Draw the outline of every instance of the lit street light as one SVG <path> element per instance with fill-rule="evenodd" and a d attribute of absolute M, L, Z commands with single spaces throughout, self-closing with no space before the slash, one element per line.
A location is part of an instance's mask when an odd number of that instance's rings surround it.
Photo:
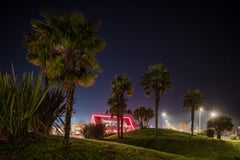
<path fill-rule="evenodd" d="M 167 123 L 167 118 L 166 120 L 167 116 L 166 112 L 162 112 L 161 115 L 163 118 L 163 119 L 167 125 L 166 121 Z M 163 126 L 162 127 L 164 128 L 164 123 L 162 124 Z"/>
<path fill-rule="evenodd" d="M 163 111 L 162 116 L 165 117 L 166 115 L 165 111 L 164 113 Z"/>
<path fill-rule="evenodd" d="M 212 118 L 216 117 L 216 113 L 215 112 L 211 112 L 211 117 L 214 117 Z"/>

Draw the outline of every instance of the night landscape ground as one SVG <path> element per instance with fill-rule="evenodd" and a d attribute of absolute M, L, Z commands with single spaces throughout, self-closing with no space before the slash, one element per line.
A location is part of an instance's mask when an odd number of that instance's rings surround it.
<path fill-rule="evenodd" d="M 154 129 L 144 129 L 130 132 L 124 134 L 124 139 L 119 140 L 115 135 L 108 137 L 103 140 L 71 139 L 71 145 L 67 146 L 62 145 L 62 137 L 54 137 L 43 140 L 37 143 L 5 144 L 0 144 L 0 160 L 16 160 L 20 159 L 31 160 L 62 160 L 66 159 L 77 160 L 120 160 L 124 159 L 133 160 L 240 160 L 240 141 L 238 140 L 233 141 L 225 140 L 218 140 L 198 135 L 192 136 L 190 134 L 166 129 L 159 129 L 159 139 L 155 141 L 154 134 Z"/>

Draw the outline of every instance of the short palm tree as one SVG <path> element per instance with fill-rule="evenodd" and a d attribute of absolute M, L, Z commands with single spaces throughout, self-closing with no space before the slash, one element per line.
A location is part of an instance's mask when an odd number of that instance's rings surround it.
<path fill-rule="evenodd" d="M 191 133 L 193 136 L 194 124 L 194 116 L 195 110 L 199 110 L 205 103 L 205 101 L 202 96 L 201 91 L 198 89 L 189 89 L 184 95 L 183 107 L 191 110 Z"/>
<path fill-rule="evenodd" d="M 36 20 L 35 25 L 40 26 L 39 33 L 33 31 L 33 37 L 37 37 L 33 40 L 37 39 L 33 44 L 32 48 L 30 44 L 31 49 L 35 47 L 37 48 L 36 52 L 30 52 L 29 59 L 44 68 L 44 73 L 51 83 L 56 82 L 62 86 L 66 94 L 66 103 L 65 125 L 64 132 L 65 130 L 64 143 L 69 145 L 70 128 L 72 111 L 74 99 L 74 92 L 77 85 L 84 87 L 89 87 L 93 85 L 97 76 L 96 73 L 100 73 L 102 69 L 98 63 L 97 59 L 95 57 L 96 53 L 100 52 L 105 46 L 105 42 L 99 39 L 97 35 L 100 25 L 100 21 L 95 19 L 87 20 L 82 13 L 78 12 L 71 12 L 60 15 L 53 14 L 49 14 L 45 16 L 43 21 Z M 40 41 L 42 36 L 45 41 L 45 42 Z M 43 45 L 43 49 L 41 48 Z"/>
<path fill-rule="evenodd" d="M 156 64 L 151 66 L 150 66 L 146 72 L 143 75 L 139 84 L 144 87 L 144 89 L 146 97 L 149 97 L 151 92 L 153 92 L 155 96 L 155 131 L 156 139 L 158 136 L 158 116 L 159 104 L 161 96 L 165 94 L 166 92 L 171 90 L 172 88 L 171 82 L 170 79 L 170 75 L 167 68 L 161 64 Z"/>
<path fill-rule="evenodd" d="M 125 93 L 127 96 L 132 96 L 134 90 L 132 86 L 132 84 L 128 76 L 126 75 L 116 75 L 114 80 L 112 81 L 111 86 L 111 94 L 109 99 L 108 100 L 108 104 L 111 108 L 110 107 L 110 112 L 112 116 L 116 116 L 117 118 L 118 134 L 118 138 L 123 138 L 123 116 L 127 111 L 127 106 L 126 101 L 128 100 L 124 97 Z M 121 126 L 120 124 L 121 122 Z"/>
<path fill-rule="evenodd" d="M 150 119 L 154 117 L 154 111 L 149 107 L 147 110 L 145 106 L 141 105 L 140 106 L 136 108 L 133 112 L 133 116 L 135 120 L 136 119 L 138 122 L 140 126 L 140 129 L 146 128 L 148 127 L 148 123 Z"/>

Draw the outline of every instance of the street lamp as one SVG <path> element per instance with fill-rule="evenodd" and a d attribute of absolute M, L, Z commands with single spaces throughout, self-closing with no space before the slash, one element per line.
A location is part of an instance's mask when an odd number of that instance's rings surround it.
<path fill-rule="evenodd" d="M 169 123 L 167 119 L 165 120 L 166 126 L 167 129 L 169 127 Z"/>
<path fill-rule="evenodd" d="M 198 130 L 199 128 L 199 134 L 201 131 L 201 113 L 203 109 L 204 108 L 200 108 L 199 111 L 199 126 Z"/>
<path fill-rule="evenodd" d="M 216 113 L 215 112 L 211 112 L 211 116 L 212 118 L 216 117 Z"/>
<path fill-rule="evenodd" d="M 164 113 L 163 111 L 162 116 L 165 117 L 166 115 L 165 111 Z"/>

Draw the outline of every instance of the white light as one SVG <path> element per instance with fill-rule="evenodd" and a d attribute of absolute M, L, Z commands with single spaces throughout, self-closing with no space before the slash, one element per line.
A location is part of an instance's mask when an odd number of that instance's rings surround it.
<path fill-rule="evenodd" d="M 165 117 L 166 115 L 165 111 L 164 113 L 163 111 L 162 116 Z"/>
<path fill-rule="evenodd" d="M 215 117 L 216 115 L 215 111 L 214 113 L 213 111 L 211 114 L 211 117 Z"/>

